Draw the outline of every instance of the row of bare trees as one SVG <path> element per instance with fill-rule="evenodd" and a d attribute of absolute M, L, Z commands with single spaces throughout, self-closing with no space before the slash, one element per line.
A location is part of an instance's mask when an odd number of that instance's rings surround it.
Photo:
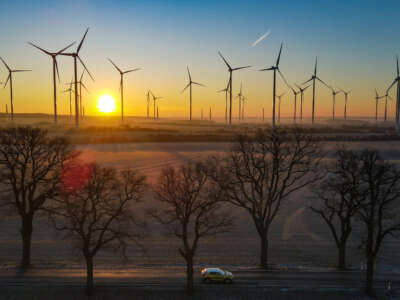
<path fill-rule="evenodd" d="M 398 213 L 400 172 L 394 164 L 384 161 L 376 151 L 353 152 L 345 149 L 338 150 L 335 162 L 327 163 L 323 158 L 321 147 L 311 136 L 296 128 L 289 131 L 283 129 L 261 130 L 253 134 L 242 134 L 237 136 L 230 151 L 218 157 L 211 157 L 199 162 L 188 162 L 178 167 L 168 166 L 162 170 L 156 184 L 150 187 L 146 183 L 145 177 L 134 171 L 120 171 L 81 161 L 79 155 L 65 138 L 50 136 L 45 130 L 28 127 L 0 129 L 0 178 L 2 206 L 16 212 L 21 219 L 22 255 L 21 265 L 24 269 L 30 266 L 30 253 L 34 217 L 41 212 L 47 215 L 56 229 L 64 232 L 66 237 L 81 251 L 87 267 L 87 294 L 93 293 L 93 260 L 98 251 L 110 249 L 124 254 L 126 247 L 132 243 L 141 246 L 140 239 L 146 236 L 146 225 L 138 216 L 142 214 L 137 203 L 143 201 L 144 191 L 151 189 L 158 204 L 146 213 L 163 225 L 168 233 L 180 240 L 179 253 L 186 262 L 187 270 L 187 292 L 193 292 L 193 267 L 198 246 L 203 238 L 228 231 L 233 226 L 233 218 L 228 212 L 229 204 L 247 212 L 253 221 L 260 240 L 260 266 L 268 268 L 269 231 L 283 204 L 296 192 L 310 186 L 314 195 L 312 210 L 320 215 L 329 226 L 339 251 L 339 267 L 345 267 L 346 243 L 352 231 L 353 221 L 365 224 L 365 251 L 368 264 L 366 290 L 371 293 L 373 280 L 373 267 L 383 239 L 399 229 Z"/>

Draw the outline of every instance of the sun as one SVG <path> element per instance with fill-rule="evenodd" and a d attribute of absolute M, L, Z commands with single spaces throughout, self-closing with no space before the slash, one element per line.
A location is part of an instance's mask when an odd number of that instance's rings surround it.
<path fill-rule="evenodd" d="M 115 111 L 116 109 L 116 103 L 114 98 L 110 95 L 106 95 L 108 94 L 104 95 L 101 95 L 98 99 L 97 103 L 97 107 L 101 113 L 110 113 Z"/>

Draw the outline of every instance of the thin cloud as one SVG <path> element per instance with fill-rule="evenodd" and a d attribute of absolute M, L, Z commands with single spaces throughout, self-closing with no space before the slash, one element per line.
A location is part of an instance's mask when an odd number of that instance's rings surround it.
<path fill-rule="evenodd" d="M 272 30 L 269 30 L 264 34 L 252 44 L 252 47 L 256 46 L 256 45 L 270 35 L 271 31 Z"/>

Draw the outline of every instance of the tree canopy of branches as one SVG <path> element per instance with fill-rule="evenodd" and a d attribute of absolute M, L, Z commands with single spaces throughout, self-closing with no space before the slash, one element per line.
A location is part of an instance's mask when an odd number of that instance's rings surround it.
<path fill-rule="evenodd" d="M 21 220 L 22 254 L 21 267 L 25 268 L 30 266 L 31 262 L 31 243 L 33 228 L 33 221 L 35 214 L 45 206 L 49 199 L 54 198 L 57 194 L 59 183 L 63 165 L 71 156 L 73 148 L 65 138 L 61 137 L 49 137 L 47 131 L 39 128 L 25 127 L 9 127 L 0 130 L 0 170 L 1 204 L 10 208 L 20 216 Z"/>
<path fill-rule="evenodd" d="M 221 211 L 218 194 L 215 193 L 206 169 L 204 164 L 190 162 L 177 168 L 171 167 L 167 167 L 162 170 L 157 184 L 154 188 L 156 199 L 160 202 L 162 209 L 150 211 L 150 214 L 163 225 L 167 226 L 168 232 L 182 241 L 182 246 L 178 249 L 181 256 L 185 259 L 187 267 L 187 280 L 186 289 L 190 295 L 193 291 L 193 268 L 194 258 L 200 239 L 209 236 L 213 236 L 219 233 L 229 230 L 232 224 L 232 219 L 229 214 Z"/>
<path fill-rule="evenodd" d="M 362 202 L 364 201 L 365 195 L 360 189 L 361 179 L 360 162 L 356 153 L 343 148 L 337 150 L 335 163 L 325 163 L 323 168 L 326 168 L 327 172 L 322 180 L 313 186 L 312 191 L 314 195 L 313 199 L 319 203 L 310 207 L 312 211 L 321 216 L 328 226 L 332 234 L 338 250 L 338 267 L 341 269 L 346 269 L 346 250 L 347 242 L 352 231 L 352 226 L 356 215 Z"/>
<path fill-rule="evenodd" d="M 69 180 L 63 180 L 64 184 L 60 196 L 52 202 L 52 206 L 48 210 L 55 227 L 58 230 L 66 232 L 65 238 L 70 239 L 77 248 L 81 250 L 86 263 L 87 271 L 87 294 L 91 295 L 93 291 L 93 259 L 100 250 L 107 250 L 120 251 L 124 256 L 126 248 L 130 241 L 137 243 L 144 232 L 144 223 L 139 221 L 133 212 L 135 203 L 141 201 L 145 185 L 145 177 L 139 175 L 132 171 L 124 171 L 118 172 L 112 168 L 104 168 L 94 164 L 85 167 L 86 173 L 86 182 L 81 182 L 78 188 L 74 181 L 72 187 Z M 74 176 L 76 170 L 81 170 L 82 166 L 71 164 L 66 166 L 65 177 Z"/>
<path fill-rule="evenodd" d="M 376 150 L 365 150 L 359 154 L 359 159 L 361 163 L 361 168 L 362 184 L 361 189 L 365 192 L 367 196 L 358 213 L 361 221 L 364 225 L 366 234 L 364 238 L 367 264 L 366 277 L 366 291 L 369 295 L 373 293 L 373 286 L 374 266 L 384 239 L 391 235 L 395 235 L 400 229 L 400 171 L 395 164 L 384 160 Z"/>
<path fill-rule="evenodd" d="M 254 223 L 261 241 L 260 262 L 261 267 L 267 268 L 268 260 L 268 235 L 271 224 L 277 215 L 284 201 L 288 199 L 290 195 L 315 181 L 314 173 L 319 160 L 320 151 L 318 145 L 310 136 L 305 134 L 300 129 L 295 128 L 290 131 L 278 128 L 271 130 L 259 130 L 254 136 L 246 135 L 238 135 L 230 152 L 225 158 L 213 157 L 209 163 L 212 167 L 211 176 L 219 188 L 225 200 L 236 206 L 242 208 L 249 213 Z"/>

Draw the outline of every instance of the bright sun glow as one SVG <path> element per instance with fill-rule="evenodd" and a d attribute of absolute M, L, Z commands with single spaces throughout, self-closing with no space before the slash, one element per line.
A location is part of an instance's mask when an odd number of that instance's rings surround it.
<path fill-rule="evenodd" d="M 98 108 L 100 112 L 106 113 L 110 113 L 115 111 L 116 107 L 116 103 L 114 98 L 110 95 L 103 95 L 99 97 L 97 103 L 97 108 Z"/>

